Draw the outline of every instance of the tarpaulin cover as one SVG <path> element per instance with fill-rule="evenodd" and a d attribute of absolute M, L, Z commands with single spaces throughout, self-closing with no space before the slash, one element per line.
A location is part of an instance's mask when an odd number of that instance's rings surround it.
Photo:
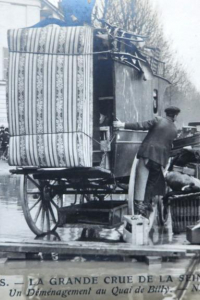
<path fill-rule="evenodd" d="M 91 54 L 93 50 L 93 34 L 91 27 L 60 27 L 55 26 L 40 28 L 31 28 L 12 30 L 8 30 L 8 41 L 10 53 L 8 79 L 8 113 L 10 136 L 10 142 L 9 161 L 10 165 L 23 166 L 62 167 L 92 166 L 92 134 L 93 126 L 92 122 L 93 74 L 93 57 Z"/>

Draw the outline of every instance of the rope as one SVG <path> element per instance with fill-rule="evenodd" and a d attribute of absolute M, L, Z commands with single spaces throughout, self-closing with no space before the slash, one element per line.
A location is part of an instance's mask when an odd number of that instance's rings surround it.
<path fill-rule="evenodd" d="M 62 56 L 60 55 L 65 56 L 82 56 L 93 55 L 100 54 L 109 53 L 113 52 L 111 50 L 95 52 L 87 53 L 53 53 L 39 52 L 23 51 L 17 51 L 9 50 L 10 53 L 14 53 L 27 54 L 44 55 L 51 55 Z"/>
<path fill-rule="evenodd" d="M 42 133 L 32 134 L 34 133 L 30 134 L 26 134 L 30 136 L 41 135 L 50 134 L 48 135 L 59 134 L 63 134 L 68 133 L 75 134 L 73 133 L 79 134 L 77 133 L 83 134 L 90 138 L 92 140 L 100 145 L 101 145 L 101 142 L 100 142 L 92 137 L 86 133 L 82 131 L 68 131 L 70 132 L 63 131 L 63 132 L 47 133 Z M 21 134 L 17 135 L 10 135 L 10 137 L 14 137 L 27 136 L 24 134 Z M 109 142 L 109 144 L 110 146 L 113 141 L 116 135 L 115 133 L 112 138 Z"/>
<path fill-rule="evenodd" d="M 94 138 L 90 136 L 86 133 L 82 131 L 72 131 L 68 132 L 64 131 L 63 132 L 47 133 L 43 132 L 45 133 L 28 134 L 27 135 L 31 136 L 39 135 L 43 135 L 48 134 L 48 135 L 59 134 L 71 133 L 74 134 L 74 133 L 78 134 L 78 133 L 86 135 L 88 137 L 97 143 L 100 144 L 100 142 L 95 139 Z M 10 135 L 10 137 L 27 136 L 25 135 L 27 134 L 20 134 L 18 135 Z"/>
<path fill-rule="evenodd" d="M 147 62 L 144 59 L 140 58 L 129 53 L 123 52 L 115 52 L 112 50 L 103 51 L 87 53 L 51 53 L 41 52 L 23 51 L 15 51 L 11 50 L 8 52 L 12 53 L 27 54 L 40 55 L 57 56 L 87 56 L 92 55 L 105 54 L 109 53 L 115 55 L 126 55 L 131 57 L 136 60 L 142 61 L 143 62 Z M 122 42 L 120 41 L 120 43 L 124 43 Z M 129 46 L 128 44 L 127 46 Z"/>
<path fill-rule="evenodd" d="M 38 55 L 59 56 L 87 56 L 92 55 L 105 54 L 109 53 L 115 55 L 125 55 L 130 56 L 134 59 L 141 61 L 146 62 L 144 59 L 140 58 L 129 53 L 123 52 L 115 52 L 112 50 L 101 51 L 88 53 L 50 53 L 42 52 L 24 51 L 19 51 L 9 50 L 10 53 L 28 54 Z M 127 46 L 132 49 L 132 47 L 133 46 L 129 45 L 121 40 L 119 41 L 118 39 L 118 43 L 119 42 Z M 108 35 L 114 39 L 115 39 L 119 38 L 116 36 L 111 35 L 113 34 L 108 33 Z"/>
<path fill-rule="evenodd" d="M 115 133 L 110 141 L 110 146 L 111 144 L 116 136 L 116 135 Z"/>
<path fill-rule="evenodd" d="M 102 156 L 101 163 L 100 162 L 100 167 L 103 167 L 104 161 L 105 157 L 106 159 L 107 151 L 104 150 L 103 152 L 104 152 Z M 110 140 L 108 145 L 111 145 L 113 141 L 116 136 L 116 134 L 114 134 L 111 140 Z M 116 185 L 116 181 L 115 178 L 113 178 L 115 182 Z M 104 168 L 107 170 L 108 170 L 110 169 Z"/>

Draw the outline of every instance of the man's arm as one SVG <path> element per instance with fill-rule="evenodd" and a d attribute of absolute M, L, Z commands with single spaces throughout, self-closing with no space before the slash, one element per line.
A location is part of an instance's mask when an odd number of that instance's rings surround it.
<path fill-rule="evenodd" d="M 126 123 L 120 122 L 122 121 L 117 121 L 113 122 L 113 126 L 116 128 L 121 128 L 133 130 L 149 130 L 156 125 L 160 118 L 156 117 L 154 119 L 142 122 Z"/>
<path fill-rule="evenodd" d="M 149 130 L 156 125 L 159 119 L 155 117 L 154 119 L 142 122 L 129 123 L 125 123 L 124 129 L 125 127 L 125 129 L 136 130 Z"/>

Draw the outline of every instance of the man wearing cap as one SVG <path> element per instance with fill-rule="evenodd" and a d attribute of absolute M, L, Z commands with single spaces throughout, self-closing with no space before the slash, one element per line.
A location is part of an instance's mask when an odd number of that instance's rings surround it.
<path fill-rule="evenodd" d="M 174 106 L 170 106 L 165 109 L 166 117 L 157 116 L 153 119 L 148 121 L 131 123 L 124 123 L 120 121 L 115 121 L 112 125 L 116 128 L 121 128 L 133 130 L 149 130 L 139 149 L 137 157 L 139 158 L 138 166 L 136 172 L 135 192 L 134 199 L 134 206 L 135 214 L 141 214 L 146 217 L 149 217 L 149 215 L 152 210 L 151 200 L 154 192 L 155 187 L 162 182 L 164 187 L 164 179 L 163 175 L 162 168 L 166 166 L 169 158 L 173 140 L 177 137 L 177 131 L 176 127 L 174 123 L 180 111 L 180 109 Z"/>

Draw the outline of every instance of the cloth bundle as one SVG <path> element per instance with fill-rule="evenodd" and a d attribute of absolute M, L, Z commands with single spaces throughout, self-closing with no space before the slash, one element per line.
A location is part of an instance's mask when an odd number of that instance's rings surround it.
<path fill-rule="evenodd" d="M 42 28 L 29 28 L 13 30 L 8 30 L 8 40 L 10 56 L 9 63 L 7 100 L 8 106 L 8 115 L 10 135 L 10 142 L 9 161 L 10 165 L 21 166 L 62 167 L 92 167 L 93 103 L 93 58 L 92 54 L 93 48 L 93 33 L 91 27 L 59 27 L 55 25 Z"/>
<path fill-rule="evenodd" d="M 189 163 L 200 163 L 200 150 L 192 149 L 182 149 L 173 159 L 171 163 L 171 167 L 172 165 L 183 166 L 184 166 L 188 164 Z"/>
<path fill-rule="evenodd" d="M 178 172 L 174 171 L 172 171 L 167 173 L 165 178 L 168 185 L 173 191 L 181 191 L 185 187 L 189 188 L 188 192 L 189 191 L 192 190 L 195 192 L 200 191 L 200 180 L 192 176 L 190 176 L 186 174 L 182 174 Z"/>

